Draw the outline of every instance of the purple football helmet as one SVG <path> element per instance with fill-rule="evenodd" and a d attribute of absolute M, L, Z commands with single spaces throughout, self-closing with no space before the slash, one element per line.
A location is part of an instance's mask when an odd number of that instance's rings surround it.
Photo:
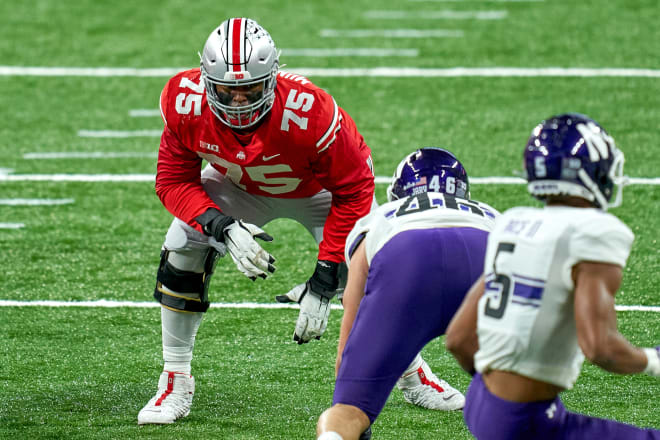
<path fill-rule="evenodd" d="M 444 149 L 433 147 L 423 147 L 405 157 L 399 164 L 387 189 L 387 200 L 391 201 L 430 191 L 448 194 L 463 198 L 469 198 L 469 186 L 467 173 L 463 166 L 453 154 Z"/>
<path fill-rule="evenodd" d="M 621 188 L 626 184 L 627 178 L 623 176 L 624 155 L 618 150 L 612 137 L 595 121 L 585 115 L 568 113 L 554 116 L 542 122 L 534 128 L 525 148 L 524 155 L 524 162 L 527 173 L 528 191 L 538 199 L 544 200 L 551 195 L 564 195 L 580 197 L 589 201 L 602 210 L 621 205 Z M 617 192 L 614 201 L 610 203 L 616 186 Z"/>

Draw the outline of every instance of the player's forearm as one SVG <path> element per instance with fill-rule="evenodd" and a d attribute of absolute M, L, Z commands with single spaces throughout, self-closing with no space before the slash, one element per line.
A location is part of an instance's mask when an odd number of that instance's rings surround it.
<path fill-rule="evenodd" d="M 591 362 L 603 369 L 610 372 L 620 374 L 634 374 L 643 372 L 647 366 L 648 360 L 646 355 L 643 349 L 636 347 L 631 344 L 619 332 L 611 332 L 608 336 L 606 341 L 599 347 L 590 353 L 585 355 Z"/>
<path fill-rule="evenodd" d="M 157 194 L 165 208 L 173 215 L 189 224 L 196 226 L 195 218 L 203 213 L 210 208 L 218 208 L 208 196 L 201 186 L 196 185 L 192 183 L 185 184 L 163 185 L 157 186 Z"/>
<path fill-rule="evenodd" d="M 362 217 L 368 214 L 371 207 L 372 197 L 364 200 L 359 204 L 341 204 L 336 205 L 334 200 L 329 214 L 326 220 L 323 233 L 323 239 L 319 246 L 319 259 L 337 262 L 342 262 L 344 259 L 344 250 L 346 239 L 356 222 Z"/>
<path fill-rule="evenodd" d="M 361 302 L 365 294 L 365 288 L 369 267 L 366 257 L 364 242 L 362 242 L 356 249 L 353 254 L 342 301 L 344 312 L 341 325 L 336 366 L 336 373 L 338 372 L 341 361 L 343 351 L 351 330 Z"/>
<path fill-rule="evenodd" d="M 349 290 L 349 295 L 347 296 L 345 291 L 342 302 L 344 309 L 341 325 L 337 351 L 337 357 L 335 369 L 335 375 L 337 375 L 341 362 L 344 349 L 359 307 L 359 300 L 355 301 L 355 295 L 351 295 Z"/>

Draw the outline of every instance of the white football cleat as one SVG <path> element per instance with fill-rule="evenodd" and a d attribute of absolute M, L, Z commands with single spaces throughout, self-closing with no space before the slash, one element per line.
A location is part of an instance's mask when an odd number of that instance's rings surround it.
<path fill-rule="evenodd" d="M 145 406 L 138 414 L 138 424 L 171 424 L 176 420 L 187 416 L 190 412 L 195 386 L 194 376 L 185 374 L 165 371 L 160 375 L 157 393 Z"/>
<path fill-rule="evenodd" d="M 397 382 L 397 386 L 403 393 L 405 400 L 410 403 L 427 409 L 448 411 L 462 409 L 465 404 L 465 397 L 457 390 L 451 386 L 445 381 L 439 379 L 431 370 L 427 363 L 420 358 L 422 362 L 420 366 L 416 369 L 406 371 Z"/>

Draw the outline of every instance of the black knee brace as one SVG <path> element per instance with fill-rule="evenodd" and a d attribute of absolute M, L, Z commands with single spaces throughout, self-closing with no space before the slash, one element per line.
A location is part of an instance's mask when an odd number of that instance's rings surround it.
<path fill-rule="evenodd" d="M 165 250 L 161 251 L 161 257 L 157 275 L 157 281 L 154 293 L 154 298 L 164 306 L 172 309 L 191 312 L 206 312 L 210 305 L 208 298 L 208 289 L 211 277 L 218 254 L 215 250 L 211 248 L 206 258 L 205 262 L 204 273 L 198 273 L 179 270 L 167 262 L 169 251 Z M 163 284 L 171 290 L 182 293 L 195 293 L 199 294 L 199 299 L 171 293 L 162 289 Z"/>

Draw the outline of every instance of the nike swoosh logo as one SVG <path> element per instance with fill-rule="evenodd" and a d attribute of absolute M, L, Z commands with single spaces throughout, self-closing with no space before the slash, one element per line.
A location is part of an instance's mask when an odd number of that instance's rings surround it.
<path fill-rule="evenodd" d="M 280 156 L 279 152 L 278 154 L 277 154 L 270 156 L 262 156 L 262 160 L 264 161 L 268 161 L 278 156 Z"/>

